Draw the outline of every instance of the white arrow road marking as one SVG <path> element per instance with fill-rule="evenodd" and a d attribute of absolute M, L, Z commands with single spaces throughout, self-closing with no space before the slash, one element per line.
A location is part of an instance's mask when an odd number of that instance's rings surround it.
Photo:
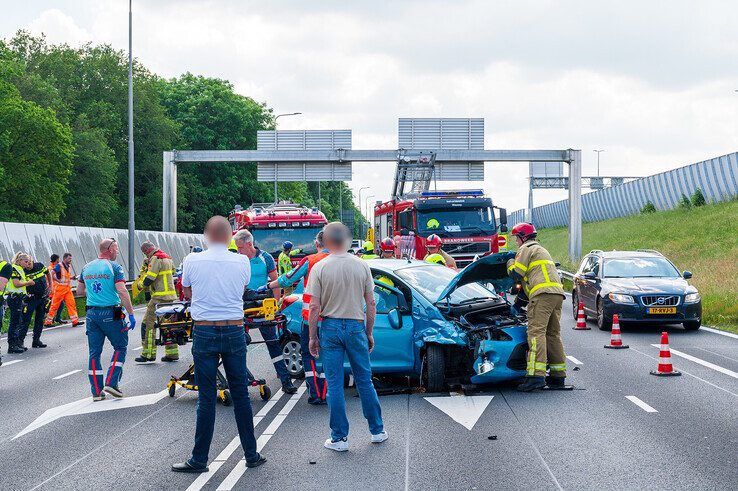
<path fill-rule="evenodd" d="M 494 396 L 474 396 L 453 395 L 445 397 L 424 397 L 424 399 L 445 413 L 454 420 L 468 429 L 471 430 L 479 419 Z"/>
<path fill-rule="evenodd" d="M 109 395 L 107 400 L 95 402 L 89 397 L 50 409 L 46 411 L 22 431 L 15 436 L 13 440 L 33 431 L 63 417 L 84 414 L 151 405 L 168 396 L 168 388 L 160 392 L 150 394 L 119 399 L 111 398 Z"/>
<path fill-rule="evenodd" d="M 78 370 L 73 370 L 69 372 L 62 374 L 52 378 L 52 380 L 58 380 L 66 377 L 79 372 L 82 370 L 80 369 L 76 369 Z"/>
<path fill-rule="evenodd" d="M 658 411 L 637 397 L 635 396 L 625 396 L 626 398 L 645 411 L 649 413 L 654 413 L 658 412 Z"/>
<path fill-rule="evenodd" d="M 573 356 L 567 355 L 566 358 L 576 365 L 582 365 L 583 363 Z"/>
<path fill-rule="evenodd" d="M 285 405 L 272 422 L 257 439 L 257 452 L 261 452 L 264 447 L 268 442 L 290 413 L 306 390 L 306 386 L 302 386 L 298 390 Z M 229 475 L 225 478 L 217 489 L 219 491 L 231 491 L 247 470 L 245 459 L 240 459 Z"/>
<path fill-rule="evenodd" d="M 3 367 L 4 367 L 17 363 L 24 361 L 23 359 L 19 359 L 15 360 L 11 360 L 6 362 L 3 362 L 2 366 L 0 366 L 0 368 Z"/>
<path fill-rule="evenodd" d="M 240 437 L 238 434 L 208 466 L 210 471 L 200 474 L 197 478 L 185 491 L 198 491 L 209 482 L 210 479 L 240 446 Z M 260 410 L 253 418 L 254 427 L 256 428 L 260 422 L 264 419 L 269 412 L 278 402 L 284 393 L 279 389 Z"/>
<path fill-rule="evenodd" d="M 737 379 L 738 379 L 738 373 L 723 367 L 714 364 L 698 358 L 693 356 L 671 348 L 670 352 L 676 355 L 704 366 Z M 658 344 L 653 344 L 651 345 L 658 348 L 662 345 Z"/>

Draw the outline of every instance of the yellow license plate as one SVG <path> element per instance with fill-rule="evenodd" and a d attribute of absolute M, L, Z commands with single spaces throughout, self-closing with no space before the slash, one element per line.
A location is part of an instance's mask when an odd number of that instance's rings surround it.
<path fill-rule="evenodd" d="M 651 314 L 675 314 L 677 311 L 676 307 L 652 307 L 648 309 L 648 313 Z"/>

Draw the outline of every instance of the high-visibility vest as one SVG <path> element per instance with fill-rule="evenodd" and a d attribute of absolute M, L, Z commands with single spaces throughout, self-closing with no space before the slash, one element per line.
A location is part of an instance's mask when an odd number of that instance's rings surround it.
<path fill-rule="evenodd" d="M 367 260 L 376 259 L 380 257 L 380 256 L 377 255 L 372 253 L 370 254 L 363 254 L 361 257 L 362 259 Z"/>
<path fill-rule="evenodd" d="M 289 272 L 293 269 L 292 264 L 291 257 L 284 251 L 279 254 L 278 260 L 278 274 L 281 275 L 285 274 Z"/>
<path fill-rule="evenodd" d="M 7 261 L 1 260 L 0 261 L 0 270 L 2 270 L 8 263 Z M 0 296 L 4 295 L 6 291 L 7 285 L 6 283 L 6 288 L 5 286 L 1 292 L 0 290 Z M 7 281 L 10 282 L 10 279 Z"/>
<path fill-rule="evenodd" d="M 172 259 L 167 255 L 161 251 L 157 251 L 149 258 L 149 269 L 144 276 L 153 281 L 150 286 L 152 297 L 156 297 L 165 299 L 175 299 L 177 296 L 173 279 L 174 267 Z M 151 270 L 155 264 L 160 270 L 156 271 Z"/>
<path fill-rule="evenodd" d="M 56 280 L 54 272 L 54 268 L 58 262 L 57 260 L 57 262 L 53 262 L 49 263 L 48 268 L 47 268 L 50 273 L 51 271 L 51 283 L 50 288 L 51 286 L 52 290 L 56 283 Z"/>
<path fill-rule="evenodd" d="M 309 306 L 311 299 L 311 295 L 307 294 L 307 286 L 310 273 L 314 265 L 329 255 L 328 253 L 322 252 L 318 252 L 318 253 L 307 256 L 308 266 L 308 270 L 303 279 L 304 283 L 304 289 L 302 297 L 302 317 L 305 322 L 307 322 L 309 318 Z"/>
<path fill-rule="evenodd" d="M 69 286 L 71 283 L 71 279 L 70 268 L 67 268 L 63 263 L 59 263 L 61 275 L 61 278 L 56 280 L 56 284 L 65 286 Z"/>
<path fill-rule="evenodd" d="M 26 286 L 16 287 L 13 283 L 12 277 L 8 282 L 4 293 L 13 294 L 27 294 L 27 290 Z M 20 277 L 19 279 L 23 282 L 27 281 L 25 271 L 21 266 L 13 264 L 12 266 L 14 270 L 18 273 Z"/>

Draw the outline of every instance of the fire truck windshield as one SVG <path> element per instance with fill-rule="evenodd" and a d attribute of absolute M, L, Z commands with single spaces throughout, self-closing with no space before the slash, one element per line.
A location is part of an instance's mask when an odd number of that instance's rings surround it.
<path fill-rule="evenodd" d="M 293 251 L 300 249 L 302 254 L 312 254 L 317 252 L 314 244 L 315 238 L 319 231 L 322 230 L 322 226 L 318 227 L 280 228 L 257 228 L 251 229 L 254 239 L 255 245 L 261 249 L 275 256 L 281 252 L 283 242 L 288 240 L 293 243 Z"/>
<path fill-rule="evenodd" d="M 488 207 L 473 207 L 475 208 L 441 209 L 426 209 L 418 211 L 417 218 L 419 233 L 424 236 L 436 233 L 443 236 L 463 234 L 469 236 L 493 235 L 495 229 L 492 216 Z"/>

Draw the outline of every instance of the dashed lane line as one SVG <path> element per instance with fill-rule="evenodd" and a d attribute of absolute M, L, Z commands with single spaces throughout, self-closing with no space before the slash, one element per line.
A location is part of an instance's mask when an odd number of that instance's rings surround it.
<path fill-rule="evenodd" d="M 133 348 L 132 352 L 133 351 L 138 351 L 142 349 L 144 347 L 140 346 L 139 347 Z"/>
<path fill-rule="evenodd" d="M 188 487 L 186 491 L 198 491 L 207 484 L 212 477 L 230 457 L 240 445 L 240 438 L 237 434 L 226 447 L 216 457 L 209 465 L 209 471 L 205 473 L 200 474 L 194 482 Z M 253 418 L 255 429 L 260 423 L 275 406 L 284 393 L 279 389 L 260 410 Z"/>
<path fill-rule="evenodd" d="M 732 377 L 738 379 L 738 373 L 728 369 L 693 356 L 672 348 L 671 347 L 670 352 L 676 355 L 704 366 L 711 369 L 727 375 Z M 659 348 L 660 344 L 652 344 L 651 346 Z"/>
<path fill-rule="evenodd" d="M 260 452 L 285 420 L 306 390 L 306 386 L 302 386 L 298 390 L 285 405 L 272 422 L 257 439 L 257 451 Z M 247 470 L 245 459 L 240 459 L 229 475 L 225 478 L 217 489 L 220 491 L 231 491 Z"/>
<path fill-rule="evenodd" d="M 15 359 L 17 360 L 12 360 L 4 362 L 3 363 L 0 367 L 0 368 L 9 366 L 10 365 L 24 361 L 23 359 Z"/>
<path fill-rule="evenodd" d="M 567 355 L 566 358 L 576 365 L 582 365 L 583 363 L 573 356 Z"/>
<path fill-rule="evenodd" d="M 722 335 L 728 337 L 735 338 L 733 339 L 738 339 L 738 334 L 723 331 L 716 329 L 703 326 L 699 330 L 710 332 L 716 334 Z"/>
<path fill-rule="evenodd" d="M 632 395 L 624 397 L 648 413 L 657 413 L 658 411 L 648 404 L 637 397 Z"/>
<path fill-rule="evenodd" d="M 72 375 L 76 373 L 81 372 L 81 369 L 77 369 L 57 376 L 52 378 L 52 380 L 59 380 L 68 376 Z"/>

